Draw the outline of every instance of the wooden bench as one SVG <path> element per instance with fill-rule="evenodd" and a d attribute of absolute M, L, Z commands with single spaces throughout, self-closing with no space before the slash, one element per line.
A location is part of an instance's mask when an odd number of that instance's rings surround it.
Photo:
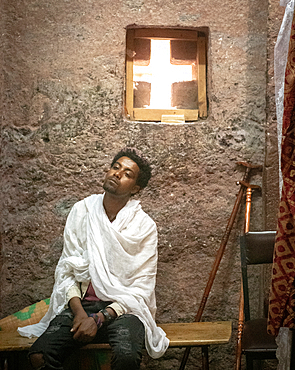
<path fill-rule="evenodd" d="M 230 339 L 232 330 L 232 325 L 231 321 L 220 321 L 218 322 L 204 322 L 182 323 L 171 323 L 159 325 L 166 333 L 170 341 L 170 348 L 176 347 L 180 348 L 185 347 L 202 347 L 202 369 L 205 370 L 209 369 L 208 352 L 209 345 L 216 345 L 228 343 Z M 29 339 L 21 336 L 15 331 L 0 331 L 0 352 L 2 368 L 6 357 L 8 359 L 9 365 L 8 370 L 26 370 L 24 353 L 26 353 L 36 338 Z M 99 361 L 99 370 L 110 370 L 110 346 L 107 344 L 88 344 L 79 350 L 79 370 L 91 370 L 95 368 L 95 362 Z M 100 354 L 99 359 L 91 357 L 89 352 L 95 352 Z"/>

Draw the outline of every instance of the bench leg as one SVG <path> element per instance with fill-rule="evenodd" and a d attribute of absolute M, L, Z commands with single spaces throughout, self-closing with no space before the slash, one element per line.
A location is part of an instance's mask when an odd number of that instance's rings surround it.
<path fill-rule="evenodd" d="M 208 346 L 201 346 L 202 356 L 202 370 L 209 370 L 209 361 L 208 350 Z M 187 347 L 184 354 L 179 370 L 184 370 L 185 366 L 189 356 L 190 351 L 190 347 Z"/>
<path fill-rule="evenodd" d="M 0 353 L 0 370 L 4 370 L 6 365 L 6 363 L 5 365 L 6 359 L 2 353 Z"/>
<path fill-rule="evenodd" d="M 0 358 L 0 370 L 19 370 L 17 369 L 27 370 L 28 368 L 27 364 L 24 362 L 26 362 L 26 358 L 23 359 L 22 352 L 17 352 L 11 351 L 13 352 L 8 351 L 10 352 L 5 352 L 1 353 Z"/>
<path fill-rule="evenodd" d="M 1 359 L 0 368 L 2 370 L 17 370 L 18 354 L 13 352 L 9 352 L 7 353 L 3 353 L 3 355 L 1 355 Z"/>
<path fill-rule="evenodd" d="M 208 350 L 208 346 L 202 346 L 202 370 L 209 370 L 209 361 Z"/>

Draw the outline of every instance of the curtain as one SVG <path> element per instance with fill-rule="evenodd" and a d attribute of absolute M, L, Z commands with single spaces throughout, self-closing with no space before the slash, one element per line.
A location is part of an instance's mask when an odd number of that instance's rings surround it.
<path fill-rule="evenodd" d="M 289 40 L 289 44 L 287 60 L 285 70 L 285 78 L 283 88 L 283 109 L 281 135 L 281 167 L 282 183 L 281 200 L 279 206 L 277 229 L 273 265 L 271 290 L 269 301 L 268 330 L 269 334 L 278 335 L 280 327 L 295 328 L 295 289 L 294 285 L 295 271 L 295 31 L 294 0 L 289 2 L 293 6 L 291 15 L 292 22 Z"/>

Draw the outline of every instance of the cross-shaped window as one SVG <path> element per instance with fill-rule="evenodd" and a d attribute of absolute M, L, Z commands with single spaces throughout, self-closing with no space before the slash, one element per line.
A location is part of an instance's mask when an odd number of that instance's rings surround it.
<path fill-rule="evenodd" d="M 206 35 L 195 30 L 185 30 L 142 28 L 132 28 L 127 30 L 126 75 L 126 104 L 127 117 L 132 120 L 161 121 L 163 117 L 183 116 L 185 121 L 192 121 L 207 115 L 206 91 Z"/>

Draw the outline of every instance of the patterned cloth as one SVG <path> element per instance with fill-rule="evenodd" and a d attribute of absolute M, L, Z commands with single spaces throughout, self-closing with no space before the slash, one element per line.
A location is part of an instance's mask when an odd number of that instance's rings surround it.
<path fill-rule="evenodd" d="M 278 334 L 280 327 L 284 327 L 295 328 L 295 289 L 294 285 L 295 271 L 295 16 L 294 14 L 289 45 L 289 51 L 285 74 L 284 103 L 284 110 L 282 134 L 282 144 L 281 165 L 283 181 L 282 194 L 279 210 L 274 256 L 272 278 L 272 283 L 269 302 L 268 329 L 268 333 L 274 335 Z"/>
<path fill-rule="evenodd" d="M 50 299 L 48 298 L 26 307 L 20 311 L 17 312 L 0 320 L 0 331 L 16 331 L 17 328 L 33 324 L 38 323 L 47 311 L 49 306 Z"/>

